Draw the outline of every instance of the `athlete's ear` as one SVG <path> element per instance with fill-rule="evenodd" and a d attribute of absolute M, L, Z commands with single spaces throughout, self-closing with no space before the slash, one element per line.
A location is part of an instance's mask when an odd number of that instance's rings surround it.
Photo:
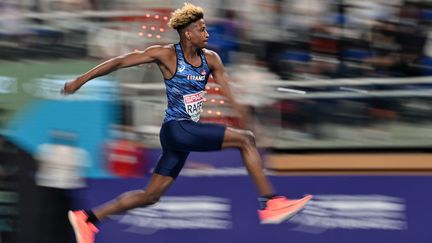
<path fill-rule="evenodd" d="M 186 31 L 185 34 L 186 37 L 189 41 L 191 38 L 191 33 L 188 31 Z"/>

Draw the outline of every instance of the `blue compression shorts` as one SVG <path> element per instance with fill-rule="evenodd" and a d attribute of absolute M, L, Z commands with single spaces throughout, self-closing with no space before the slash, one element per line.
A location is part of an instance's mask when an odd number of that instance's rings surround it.
<path fill-rule="evenodd" d="M 221 150 L 222 146 L 223 140 L 226 127 L 221 125 L 215 124 L 199 123 L 188 120 L 179 120 L 181 121 L 172 120 L 163 124 L 160 131 L 160 140 L 162 147 L 162 153 L 155 169 L 155 173 L 166 176 L 170 176 L 176 178 L 182 169 L 189 154 L 189 152 L 196 151 L 200 152 Z"/>

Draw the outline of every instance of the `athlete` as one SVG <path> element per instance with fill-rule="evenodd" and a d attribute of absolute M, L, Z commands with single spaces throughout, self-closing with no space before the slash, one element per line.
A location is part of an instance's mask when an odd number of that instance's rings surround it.
<path fill-rule="evenodd" d="M 65 94 L 72 94 L 88 81 L 97 77 L 108 74 L 118 69 L 146 63 L 156 63 L 162 73 L 165 80 L 168 102 L 164 120 L 160 132 L 160 140 L 162 147 L 162 154 L 145 190 L 137 190 L 124 193 L 112 200 L 91 210 L 70 211 L 68 216 L 73 227 L 78 243 L 93 243 L 95 235 L 98 231 L 96 225 L 108 216 L 126 211 L 138 207 L 143 207 L 155 204 L 171 185 L 179 174 L 190 151 L 213 151 L 225 148 L 236 148 L 240 150 L 246 168 L 258 189 L 260 206 L 258 216 L 261 223 L 279 223 L 290 217 L 303 208 L 312 197 L 308 195 L 298 200 L 289 200 L 285 197 L 276 194 L 270 182 L 263 172 L 262 161 L 255 145 L 254 136 L 252 132 L 214 124 L 198 123 L 205 92 L 205 86 L 210 74 L 221 87 L 233 108 L 242 115 L 246 115 L 245 109 L 236 102 L 230 90 L 224 71 L 224 67 L 218 54 L 206 48 L 209 36 L 204 19 L 203 9 L 186 2 L 183 7 L 174 11 L 168 25 L 178 31 L 180 39 L 179 43 L 167 45 L 154 45 L 142 51 L 137 51 L 113 58 L 100 64 L 74 80 L 66 83 L 62 91 Z"/>

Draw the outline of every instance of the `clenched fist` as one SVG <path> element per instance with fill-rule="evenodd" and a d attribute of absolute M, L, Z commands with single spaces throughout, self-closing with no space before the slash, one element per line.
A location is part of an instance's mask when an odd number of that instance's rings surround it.
<path fill-rule="evenodd" d="M 63 89 L 61 90 L 61 94 L 66 95 L 72 94 L 76 92 L 79 89 L 80 85 L 78 85 L 76 80 L 72 81 L 70 81 L 65 83 Z"/>

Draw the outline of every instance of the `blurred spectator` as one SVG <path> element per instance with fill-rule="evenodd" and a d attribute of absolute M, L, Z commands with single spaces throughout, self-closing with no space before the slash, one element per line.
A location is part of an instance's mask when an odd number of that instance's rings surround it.
<path fill-rule="evenodd" d="M 25 184 L 25 183 L 22 177 L 24 169 L 23 165 L 30 167 L 30 162 L 28 159 L 32 157 L 30 156 L 9 141 L 0 135 L 0 208 L 2 209 L 0 212 L 0 238 L 2 243 L 17 243 L 17 232 L 23 228 L 21 224 L 20 224 L 25 216 L 21 210 L 22 200 L 27 196 L 23 194 L 24 189 L 19 186 L 26 185 L 26 189 L 31 187 L 31 183 Z"/>
<path fill-rule="evenodd" d="M 397 28 L 396 23 L 388 21 L 381 21 L 371 28 L 369 50 L 371 54 L 371 57 L 365 58 L 364 63 L 371 65 L 375 74 L 381 76 L 400 76 L 401 74 L 398 68 L 402 62 L 401 57 L 399 53 L 400 46 L 398 45 L 397 38 L 398 32 Z"/>
<path fill-rule="evenodd" d="M 238 50 L 238 43 L 240 40 L 240 28 L 236 11 L 229 9 L 221 9 L 222 14 L 221 14 L 223 18 L 208 25 L 208 30 L 211 34 L 211 38 L 209 40 L 209 48 L 214 50 L 218 52 L 223 62 L 227 64 L 231 62 L 230 52 Z"/>
<path fill-rule="evenodd" d="M 107 165 L 111 173 L 117 176 L 128 177 L 143 177 L 149 172 L 150 168 L 150 162 L 148 157 L 147 150 L 142 143 L 138 142 L 137 134 L 129 127 L 124 126 L 122 127 L 116 127 L 113 131 L 114 135 L 114 139 L 107 144 L 106 156 L 107 158 Z"/>
<path fill-rule="evenodd" d="M 366 63 L 370 64 L 375 68 L 375 72 L 379 75 L 390 76 L 401 76 L 405 77 L 410 76 L 420 76 L 421 74 L 420 70 L 415 65 L 423 55 L 423 51 L 426 40 L 425 35 L 419 26 L 414 22 L 402 20 L 400 23 L 396 23 L 387 21 L 382 21 L 372 29 L 371 50 L 374 54 L 374 56 L 366 60 Z"/>
<path fill-rule="evenodd" d="M 272 88 L 265 84 L 269 81 L 278 80 L 278 76 L 270 71 L 267 63 L 256 59 L 256 56 L 244 54 L 240 59 L 241 61 L 227 67 L 227 70 L 233 82 L 232 86 L 233 90 L 237 95 L 237 101 L 244 105 L 257 107 L 271 104 L 274 100 L 264 96 L 260 96 L 259 93 L 271 92 Z"/>
<path fill-rule="evenodd" d="M 86 151 L 80 148 L 76 147 L 77 138 L 75 134 L 73 133 L 62 131 L 51 131 L 51 142 L 39 146 L 36 157 L 40 163 L 36 177 L 36 181 L 39 186 L 66 189 L 71 189 L 82 188 L 86 186 L 83 169 L 89 166 L 89 158 Z"/>
<path fill-rule="evenodd" d="M 49 11 L 63 11 L 70 12 L 86 10 L 91 9 L 92 5 L 90 1 L 88 0 L 44 0 L 46 6 L 48 6 Z"/>
<path fill-rule="evenodd" d="M 67 211 L 73 209 L 74 205 L 74 194 L 76 190 L 84 188 L 86 185 L 83 175 L 83 169 L 89 165 L 89 159 L 86 151 L 76 146 L 77 142 L 77 136 L 73 133 L 55 130 L 50 133 L 51 139 L 50 143 L 42 144 L 39 147 L 36 156 L 39 163 L 38 169 L 36 173 L 36 183 L 39 187 L 40 204 L 36 204 L 39 219 L 44 221 L 44 224 L 38 225 L 39 231 L 36 242 L 46 243 L 71 242 L 71 236 L 72 232 L 67 220 Z"/>
<path fill-rule="evenodd" d="M 20 47 L 26 43 L 26 39 L 31 35 L 31 31 L 27 29 L 30 20 L 20 17 L 22 10 L 17 3 L 7 3 L 0 2 L 0 14 L 2 17 L 0 20 L 0 51 L 1 53 L 0 57 L 5 58 L 9 57 L 8 53 L 4 53 L 5 50 L 6 52 L 11 48 L 16 48 Z"/>
<path fill-rule="evenodd" d="M 407 1 L 401 6 L 399 15 L 400 19 L 400 24 L 397 39 L 400 45 L 400 52 L 402 61 L 401 66 L 402 71 L 405 76 L 418 76 L 422 75 L 422 70 L 415 65 L 420 62 L 420 58 L 425 57 L 425 47 L 427 36 L 427 29 L 421 25 L 422 2 L 411 2 Z"/>

